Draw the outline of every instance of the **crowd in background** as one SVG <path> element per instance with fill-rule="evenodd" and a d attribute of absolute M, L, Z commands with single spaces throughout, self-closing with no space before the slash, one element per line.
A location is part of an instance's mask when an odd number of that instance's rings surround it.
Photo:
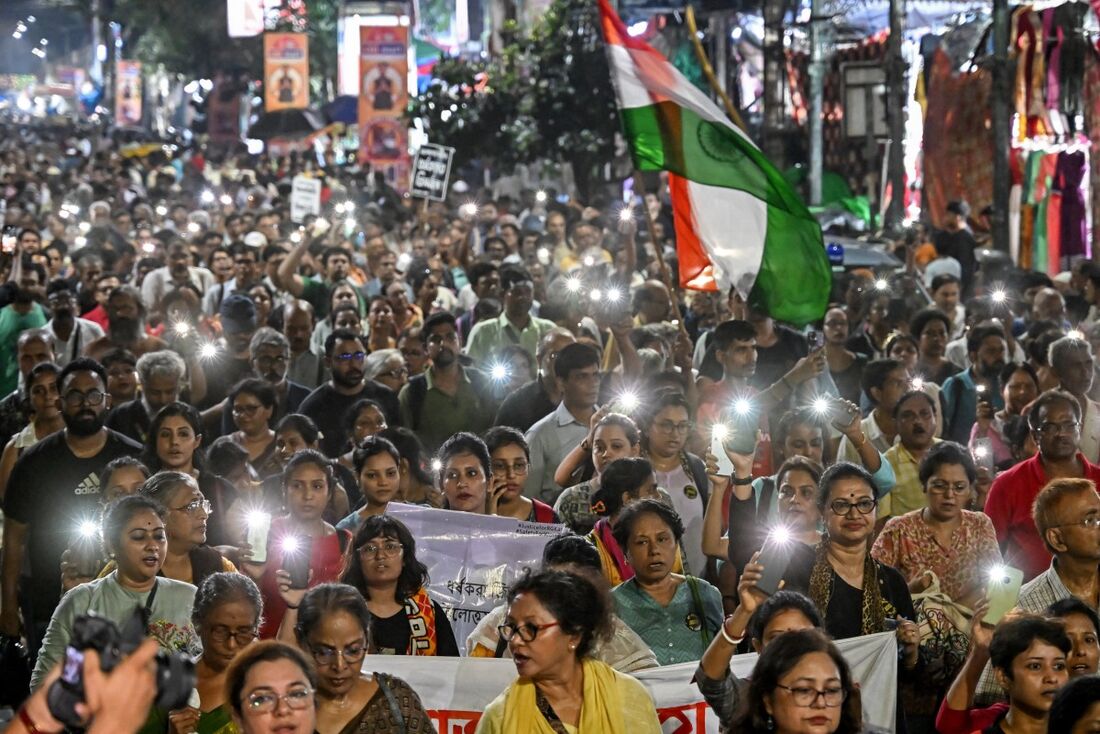
<path fill-rule="evenodd" d="M 1100 494 L 1100 385 L 1093 351 L 1100 346 L 1100 266 L 1074 261 L 1052 276 L 981 255 L 962 202 L 953 203 L 942 229 L 917 229 L 890 247 L 901 265 L 877 271 L 836 265 L 830 308 L 810 326 L 779 324 L 748 293 L 688 291 L 678 286 L 673 216 L 659 180 L 642 199 L 597 194 L 584 202 L 549 189 L 453 192 L 446 203 L 404 198 L 381 176 L 322 155 L 219 157 L 170 145 L 140 154 L 94 130 L 0 125 L 0 198 L 4 228 L 0 301 L 0 486 L 3 510 L 0 635 L 24 639 L 32 660 L 31 692 L 10 731 L 60 731 L 44 699 L 84 614 L 122 622 L 138 607 L 160 648 L 193 656 L 197 685 L 186 707 L 162 708 L 144 677 L 151 644 L 112 673 L 87 673 L 92 731 L 199 732 L 429 732 L 434 726 L 410 682 L 361 669 L 367 654 L 512 657 L 518 677 L 483 713 L 478 732 L 660 732 L 652 698 L 630 673 L 650 667 L 697 661 L 695 681 L 727 732 L 866 732 L 858 683 L 833 641 L 893 631 L 899 651 L 896 732 L 1086 732 L 1100 720 Z M 565 526 L 546 546 L 540 571 L 522 577 L 467 639 L 457 638 L 408 527 L 386 513 L 391 501 Z M 291 180 L 300 174 L 322 180 L 320 212 L 291 218 Z M 304 581 L 292 575 L 288 537 L 304 541 L 309 557 Z M 260 511 L 271 518 L 266 548 L 250 545 L 250 523 Z M 747 681 L 729 672 L 732 655 L 761 653 Z"/>

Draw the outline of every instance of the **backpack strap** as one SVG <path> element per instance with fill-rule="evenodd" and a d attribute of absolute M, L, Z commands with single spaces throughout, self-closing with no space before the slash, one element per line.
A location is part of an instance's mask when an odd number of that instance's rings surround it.
<path fill-rule="evenodd" d="M 422 374 L 416 375 L 409 379 L 408 386 L 409 391 L 408 398 L 409 410 L 412 422 L 411 428 L 415 433 L 418 429 L 421 421 L 421 413 L 427 394 L 427 388 L 426 377 Z"/>

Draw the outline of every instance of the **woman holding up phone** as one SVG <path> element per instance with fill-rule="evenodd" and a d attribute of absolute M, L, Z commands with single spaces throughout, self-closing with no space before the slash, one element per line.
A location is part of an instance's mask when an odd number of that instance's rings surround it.
<path fill-rule="evenodd" d="M 260 638 L 265 639 L 274 638 L 288 606 L 279 590 L 281 585 L 299 589 L 338 580 L 345 567 L 347 551 L 351 544 L 351 532 L 344 530 L 339 531 L 322 518 L 334 484 L 330 461 L 316 450 L 306 449 L 291 457 L 283 472 L 284 500 L 289 515 L 272 520 L 263 562 L 253 562 L 258 552 L 247 544 L 242 545 L 240 553 L 243 570 L 256 581 L 264 597 L 264 619 L 260 629 Z"/>

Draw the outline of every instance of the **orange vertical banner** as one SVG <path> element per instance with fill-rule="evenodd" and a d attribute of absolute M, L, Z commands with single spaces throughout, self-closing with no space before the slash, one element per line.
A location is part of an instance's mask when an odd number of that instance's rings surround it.
<path fill-rule="evenodd" d="M 120 127 L 140 126 L 142 122 L 143 108 L 143 87 L 141 69 L 141 63 L 136 61 L 118 60 L 116 70 L 115 105 L 115 117 L 116 125 Z"/>
<path fill-rule="evenodd" d="M 308 35 L 299 33 L 265 33 L 264 38 L 264 87 L 265 111 L 275 111 L 287 109 L 303 109 L 309 106 L 309 80 Z"/>
<path fill-rule="evenodd" d="M 360 31 L 360 88 L 358 117 L 360 141 L 359 157 L 361 161 L 370 163 L 373 169 L 384 173 L 387 181 L 399 191 L 407 191 L 411 162 L 408 153 L 408 131 L 404 116 L 409 100 L 407 85 L 408 75 L 408 28 L 404 26 L 361 26 Z"/>

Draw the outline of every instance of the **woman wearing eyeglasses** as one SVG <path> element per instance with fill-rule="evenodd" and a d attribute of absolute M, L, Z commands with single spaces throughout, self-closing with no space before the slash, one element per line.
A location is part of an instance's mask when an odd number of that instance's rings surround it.
<path fill-rule="evenodd" d="M 659 393 L 649 406 L 649 415 L 641 422 L 643 455 L 649 459 L 657 476 L 657 484 L 669 493 L 674 508 L 684 524 L 684 555 L 690 571 L 701 576 L 705 573 L 707 560 L 702 548 L 705 509 L 710 495 L 705 463 L 698 457 L 688 452 L 686 447 L 692 428 L 690 406 L 682 394 L 671 389 Z"/>
<path fill-rule="evenodd" d="M 442 607 L 427 592 L 428 575 L 426 567 L 417 559 L 415 541 L 404 524 L 385 514 L 366 519 L 357 531 L 353 545 L 356 552 L 341 580 L 359 591 L 365 599 L 374 619 L 372 631 L 372 650 L 384 654 L 435 656 L 458 656 L 459 652 L 453 631 Z"/>
<path fill-rule="evenodd" d="M 232 710 L 233 723 L 242 734 L 310 734 L 315 731 L 317 721 L 315 703 L 317 675 L 308 659 L 298 648 L 276 641 L 264 641 L 252 644 L 237 656 L 226 673 L 225 697 Z"/>
<path fill-rule="evenodd" d="M 434 733 L 435 729 L 416 692 L 401 679 L 380 673 L 366 674 L 359 669 L 372 642 L 374 621 L 362 596 L 350 585 L 330 583 L 321 585 L 304 594 L 300 602 L 294 633 L 298 647 L 312 658 L 317 671 L 315 731 L 319 734 L 372 734 L 379 732 Z"/>
<path fill-rule="evenodd" d="M 377 381 L 393 390 L 395 394 L 400 392 L 401 388 L 408 382 L 409 370 L 400 349 L 393 348 L 374 351 L 367 355 L 364 366 L 365 379 Z"/>
<path fill-rule="evenodd" d="M 248 577 L 237 573 L 216 573 L 206 578 L 199 586 L 195 598 L 192 621 L 201 640 L 203 652 L 195 664 L 197 698 L 191 700 L 194 705 L 169 713 L 169 734 L 231 734 L 236 731 L 232 718 L 232 707 L 226 697 L 225 684 L 229 665 L 256 640 L 263 607 L 259 590 Z"/>
<path fill-rule="evenodd" d="M 228 398 L 234 424 L 238 430 L 231 434 L 232 439 L 248 451 L 251 465 L 261 480 L 280 473 L 282 468 L 276 451 L 276 438 L 269 421 L 278 408 L 278 399 L 274 388 L 264 380 L 251 378 L 239 382 L 231 391 Z"/>
<path fill-rule="evenodd" d="M 934 574 L 943 593 L 958 603 L 973 608 L 984 595 L 987 569 L 1003 563 L 992 522 L 985 514 L 966 510 L 977 470 L 968 451 L 956 443 L 943 442 L 933 446 L 920 463 L 919 475 L 926 497 L 926 507 L 889 520 L 875 541 L 871 555 L 882 563 L 897 569 L 907 579 L 911 593 L 923 593 L 932 583 Z"/>
<path fill-rule="evenodd" d="M 662 731 L 651 696 L 638 681 L 591 657 L 597 641 L 608 639 L 612 605 L 606 594 L 582 576 L 558 571 L 544 571 L 519 580 L 511 589 L 506 620 L 498 629 L 501 638 L 507 640 L 519 677 L 487 706 L 476 730 L 477 734 L 551 734 L 572 730 L 581 734 L 657 734 Z"/>
<path fill-rule="evenodd" d="M 496 481 L 494 490 L 488 500 L 487 513 L 531 522 L 560 523 L 559 519 L 552 507 L 539 500 L 525 497 L 522 492 L 530 467 L 530 450 L 523 434 L 511 427 L 498 426 L 489 430 L 483 437 L 490 453 L 492 474 Z"/>
<path fill-rule="evenodd" d="M 234 545 L 238 539 L 232 536 L 228 521 L 228 511 L 237 497 L 233 486 L 216 475 L 205 470 L 205 464 L 202 449 L 202 420 L 197 410 L 186 403 L 174 402 L 163 407 L 152 420 L 142 457 L 143 463 L 154 473 L 162 471 L 174 471 L 194 477 L 205 499 L 209 500 L 211 509 L 206 518 L 206 542 L 212 545 Z"/>
<path fill-rule="evenodd" d="M 826 632 L 835 640 L 880 632 L 896 627 L 900 646 L 904 653 L 902 668 L 911 670 L 917 663 L 917 647 L 919 642 L 912 600 L 905 578 L 895 569 L 872 558 L 869 546 L 874 530 L 876 503 L 872 477 L 864 468 L 847 462 L 840 462 L 828 468 L 821 477 L 817 501 L 825 526 L 824 538 L 815 549 L 797 542 L 792 550 L 790 562 L 783 576 L 786 588 L 807 594 L 823 614 Z M 758 563 L 763 574 L 766 569 L 761 557 Z"/>
<path fill-rule="evenodd" d="M 827 468 L 820 481 L 817 503 L 825 525 L 825 536 L 815 549 L 794 542 L 787 569 L 783 576 L 785 588 L 807 594 L 822 613 L 826 631 L 833 640 L 895 630 L 901 657 L 898 676 L 909 680 L 918 666 L 920 637 L 911 595 L 904 577 L 897 570 L 874 559 L 870 553 L 877 508 L 876 493 L 872 477 L 864 468 L 847 462 L 841 462 Z M 766 574 L 766 553 L 757 559 L 758 571 Z M 898 724 L 904 724 L 904 710 L 899 701 Z M 735 465 L 734 484 L 738 482 L 740 471 Z"/>
<path fill-rule="evenodd" d="M 210 575 L 220 572 L 236 572 L 236 567 L 217 550 L 207 544 L 207 522 L 212 513 L 212 506 L 202 493 L 195 479 L 189 475 L 174 471 L 161 471 L 149 478 L 142 486 L 139 492 L 164 506 L 167 511 L 165 525 L 168 542 L 167 549 L 160 571 L 160 575 L 199 586 Z M 105 572 L 113 567 L 109 564 Z"/>
<path fill-rule="evenodd" d="M 861 710 L 849 666 L 834 644 L 821 631 L 809 629 L 785 632 L 764 648 L 751 674 L 745 706 L 729 730 L 743 734 L 857 734 L 862 731 Z"/>

